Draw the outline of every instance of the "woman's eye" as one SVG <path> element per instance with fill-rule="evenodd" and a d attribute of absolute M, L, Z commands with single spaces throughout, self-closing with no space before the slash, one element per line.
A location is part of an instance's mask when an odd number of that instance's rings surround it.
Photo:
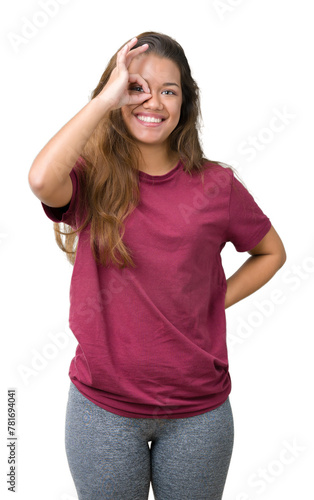
<path fill-rule="evenodd" d="M 129 90 L 136 91 L 143 91 L 143 88 L 141 86 L 137 86 L 135 87 L 131 87 L 131 89 Z"/>
<path fill-rule="evenodd" d="M 130 88 L 131 91 L 142 92 L 144 92 L 143 88 L 140 86 L 134 86 Z M 173 91 L 169 90 L 165 90 L 161 93 L 163 94 L 170 95 L 176 95 Z"/>

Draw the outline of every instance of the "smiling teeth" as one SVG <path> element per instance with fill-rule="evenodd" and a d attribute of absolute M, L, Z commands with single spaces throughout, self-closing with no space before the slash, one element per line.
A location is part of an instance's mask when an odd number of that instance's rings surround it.
<path fill-rule="evenodd" d="M 150 123 L 158 123 L 162 122 L 162 119 L 158 119 L 153 117 L 149 117 L 143 116 L 138 115 L 137 118 L 142 121 Z"/>

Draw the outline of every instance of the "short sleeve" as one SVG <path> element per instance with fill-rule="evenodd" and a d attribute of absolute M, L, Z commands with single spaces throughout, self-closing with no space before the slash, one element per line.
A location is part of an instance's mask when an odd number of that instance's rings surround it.
<path fill-rule="evenodd" d="M 267 234 L 271 227 L 271 223 L 269 219 L 263 212 L 247 189 L 235 178 L 233 173 L 231 188 L 229 206 L 229 221 L 226 240 L 233 243 L 237 251 L 241 252 L 248 251 L 254 248 L 263 238 Z"/>
<path fill-rule="evenodd" d="M 64 223 L 69 225 L 72 227 L 77 227 L 79 223 L 78 218 L 78 214 L 82 208 L 81 204 L 82 202 L 82 194 L 83 188 L 82 184 L 83 176 L 83 170 L 84 160 L 80 156 L 70 173 L 70 177 L 72 182 L 73 188 L 72 196 L 70 202 L 63 207 L 51 207 L 41 202 L 44 211 L 48 218 L 54 222 L 59 223 Z"/>

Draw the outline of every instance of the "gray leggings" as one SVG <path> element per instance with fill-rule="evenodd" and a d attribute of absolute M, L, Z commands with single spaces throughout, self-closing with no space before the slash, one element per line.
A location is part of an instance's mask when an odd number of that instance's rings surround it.
<path fill-rule="evenodd" d="M 67 458 L 79 500 L 147 500 L 151 481 L 155 500 L 221 500 L 233 448 L 233 418 L 229 398 L 217 409 L 197 416 L 176 419 L 134 418 L 120 416 L 107 411 L 94 404 L 79 392 L 71 381 L 67 406 L 65 439 Z"/>

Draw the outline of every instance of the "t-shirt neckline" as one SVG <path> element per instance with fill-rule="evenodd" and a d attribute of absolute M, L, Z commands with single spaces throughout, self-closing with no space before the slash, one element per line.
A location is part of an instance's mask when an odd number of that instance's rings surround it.
<path fill-rule="evenodd" d="M 181 160 L 179 160 L 175 167 L 171 170 L 165 174 L 159 175 L 151 175 L 147 173 L 140 170 L 139 171 L 139 178 L 141 181 L 153 183 L 160 183 L 168 180 L 172 178 L 177 172 L 182 165 L 182 164 Z"/>

